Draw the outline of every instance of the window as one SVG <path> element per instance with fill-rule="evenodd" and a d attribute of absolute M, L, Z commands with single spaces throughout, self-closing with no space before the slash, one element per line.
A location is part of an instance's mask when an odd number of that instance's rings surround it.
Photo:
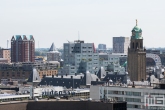
<path fill-rule="evenodd" d="M 133 92 L 133 95 L 136 96 L 141 96 L 141 93 L 139 92 Z"/>
<path fill-rule="evenodd" d="M 132 92 L 126 92 L 126 95 L 132 95 Z"/>

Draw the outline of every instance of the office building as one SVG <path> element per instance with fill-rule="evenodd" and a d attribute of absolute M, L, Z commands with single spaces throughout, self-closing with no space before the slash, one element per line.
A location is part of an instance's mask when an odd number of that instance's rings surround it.
<path fill-rule="evenodd" d="M 139 81 L 146 80 L 146 52 L 144 48 L 143 47 L 143 40 L 141 27 L 140 29 L 137 25 L 137 21 L 136 20 L 136 25 L 132 30 L 132 34 L 130 43 L 130 47 L 128 49 L 128 71 L 131 81 Z"/>
<path fill-rule="evenodd" d="M 163 104 L 161 105 L 156 106 L 156 105 L 157 102 L 153 102 L 155 105 L 153 106 L 148 106 L 145 104 L 151 104 L 151 101 L 150 103 L 146 101 L 145 103 L 145 97 L 146 99 L 150 97 L 151 99 L 153 95 L 157 96 L 154 98 L 160 98 L 160 101 L 162 101 L 162 97 L 164 97 L 165 95 L 164 89 L 165 85 L 165 84 L 154 84 L 153 86 L 149 86 L 147 82 L 135 82 L 135 87 L 132 87 L 132 84 L 128 85 L 129 86 L 125 85 L 120 86 L 118 85 L 111 85 L 111 83 L 108 87 L 108 85 L 104 86 L 100 85 L 102 86 L 97 85 L 95 86 L 90 86 L 90 97 L 94 100 L 106 99 L 120 101 L 126 101 L 127 103 L 127 110 L 162 110 L 160 109 L 164 110 L 165 109 Z M 161 103 L 162 102 L 158 103 L 161 104 Z M 163 101 L 164 103 L 164 98 Z"/>
<path fill-rule="evenodd" d="M 106 44 L 99 44 L 98 47 L 98 49 L 102 50 L 106 50 Z"/>
<path fill-rule="evenodd" d="M 10 63 L 11 62 L 10 51 L 9 49 L 0 49 L 0 54 L 1 62 L 2 64 L 4 60 L 5 62 L 6 63 Z"/>
<path fill-rule="evenodd" d="M 122 53 L 127 54 L 128 50 L 129 43 L 130 41 L 129 42 L 129 37 L 113 37 L 113 53 Z"/>
<path fill-rule="evenodd" d="M 62 74 L 70 74 L 81 73 L 85 73 L 86 71 L 90 71 L 89 72 L 94 74 L 95 73 L 98 71 L 99 63 L 99 57 L 98 52 L 97 54 L 94 46 L 94 43 L 84 43 L 84 41 L 78 40 L 77 41 L 66 43 L 64 43 L 64 67 L 61 73 Z"/>
<path fill-rule="evenodd" d="M 55 48 L 55 46 L 53 42 L 50 48 L 48 53 L 47 51 L 47 61 L 56 61 L 60 62 L 61 60 L 61 56 L 60 52 L 58 52 Z"/>
<path fill-rule="evenodd" d="M 34 62 L 35 56 L 34 57 L 35 47 L 35 41 L 33 36 L 32 35 L 28 36 L 24 35 L 16 35 L 12 37 L 11 42 L 11 62 Z"/>
<path fill-rule="evenodd" d="M 148 53 L 160 55 L 161 51 L 160 50 L 148 49 L 147 48 L 146 53 Z"/>
<path fill-rule="evenodd" d="M 122 65 L 126 62 L 127 56 L 128 55 L 123 54 L 119 54 L 115 53 L 111 54 L 103 53 L 99 53 L 99 63 L 101 68 L 101 66 L 104 67 L 105 70 L 108 70 L 108 67 L 111 66 L 111 68 L 114 68 L 109 70 L 112 72 L 121 72 L 126 71 L 126 69 L 124 65 Z"/>

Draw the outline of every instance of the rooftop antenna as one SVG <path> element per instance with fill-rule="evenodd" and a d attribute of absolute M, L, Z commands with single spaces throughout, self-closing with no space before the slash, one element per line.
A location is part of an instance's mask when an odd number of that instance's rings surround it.
<path fill-rule="evenodd" d="M 78 33 L 78 40 L 80 40 L 79 30 Z"/>
<path fill-rule="evenodd" d="M 138 22 L 136 18 L 136 27 Z"/>
<path fill-rule="evenodd" d="M 69 39 L 68 41 L 67 39 L 68 43 L 70 43 Z"/>
<path fill-rule="evenodd" d="M 9 40 L 7 38 L 7 50 L 8 48 Z"/>

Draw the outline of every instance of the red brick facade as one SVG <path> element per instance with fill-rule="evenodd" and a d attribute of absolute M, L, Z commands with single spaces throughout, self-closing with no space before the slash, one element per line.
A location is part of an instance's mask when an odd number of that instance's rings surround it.
<path fill-rule="evenodd" d="M 23 36 L 19 35 L 15 35 L 17 36 L 13 36 L 11 40 L 11 62 L 34 62 L 35 56 L 34 57 L 35 49 L 35 42 L 33 36 L 27 36 L 30 38 L 27 38 L 24 34 Z"/>

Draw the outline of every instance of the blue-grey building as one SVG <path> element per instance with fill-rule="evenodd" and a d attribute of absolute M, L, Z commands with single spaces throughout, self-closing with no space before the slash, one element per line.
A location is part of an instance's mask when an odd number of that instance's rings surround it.
<path fill-rule="evenodd" d="M 113 53 L 122 53 L 127 54 L 128 53 L 128 49 L 130 42 L 129 37 L 124 37 L 120 36 L 122 37 L 113 37 Z"/>
<path fill-rule="evenodd" d="M 73 42 L 64 43 L 64 66 L 62 70 L 61 69 L 61 74 L 69 74 L 82 73 L 86 73 L 84 72 L 88 71 L 93 74 L 93 73 L 97 73 L 98 72 L 99 64 L 99 56 L 95 49 L 94 43 L 84 43 L 86 42 L 79 40 L 77 40 Z"/>
<path fill-rule="evenodd" d="M 106 44 L 99 44 L 98 47 L 98 49 L 100 49 L 103 50 L 101 49 L 106 50 Z"/>

